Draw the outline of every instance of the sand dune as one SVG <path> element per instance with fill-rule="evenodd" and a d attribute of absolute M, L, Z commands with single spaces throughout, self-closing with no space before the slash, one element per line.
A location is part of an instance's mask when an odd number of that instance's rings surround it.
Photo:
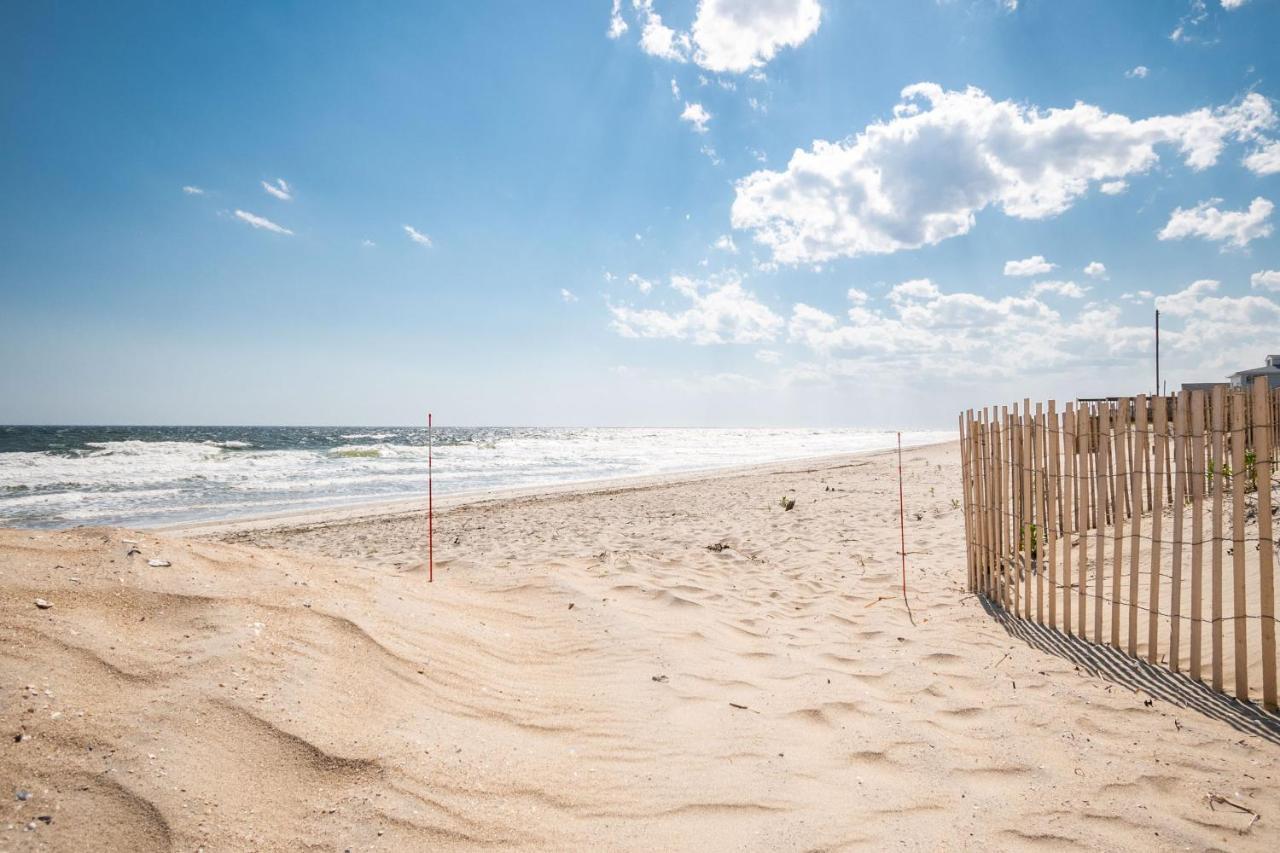
<path fill-rule="evenodd" d="M 0 664 L 4 693 L 0 775 L 27 800 L 7 793 L 0 850 L 470 849 L 480 847 L 646 849 L 1276 849 L 1280 840 L 1280 724 L 1162 670 L 1002 617 L 965 591 L 957 448 L 949 444 L 906 453 L 910 613 L 900 599 L 896 466 L 892 455 L 834 459 L 653 484 L 456 504 L 437 520 L 437 583 L 424 582 L 422 512 L 336 516 L 158 534 L 99 529 L 0 532 Z"/>

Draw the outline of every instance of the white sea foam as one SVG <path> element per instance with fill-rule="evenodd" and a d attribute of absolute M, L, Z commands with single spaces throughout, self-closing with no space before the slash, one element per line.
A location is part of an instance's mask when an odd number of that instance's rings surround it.
<path fill-rule="evenodd" d="M 254 514 L 384 498 L 406 497 L 425 494 L 427 449 L 424 430 L 335 432 L 280 447 L 283 439 L 206 438 L 191 441 L 125 439 L 85 442 L 76 449 L 42 452 L 0 452 L 0 525 L 61 526 L 76 524 L 148 524 Z M 434 476 L 437 494 L 561 483 L 624 476 L 649 475 L 893 447 L 896 437 L 893 432 L 856 430 L 766 429 L 496 429 L 436 435 Z M 950 439 L 948 432 L 913 432 L 902 435 L 905 446 Z"/>

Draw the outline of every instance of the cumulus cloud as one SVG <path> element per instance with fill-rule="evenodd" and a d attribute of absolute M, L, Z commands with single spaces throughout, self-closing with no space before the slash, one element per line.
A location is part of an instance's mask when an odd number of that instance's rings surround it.
<path fill-rule="evenodd" d="M 809 150 L 796 150 L 784 171 L 759 170 L 736 182 L 732 226 L 753 231 L 754 239 L 771 250 L 775 260 L 787 263 L 814 263 L 841 257 L 889 253 L 933 244 L 971 231 L 977 213 L 993 205 L 1011 217 L 1040 220 L 1066 211 L 1094 185 L 1145 172 L 1159 162 L 1158 145 L 1175 147 L 1189 167 L 1198 171 L 1215 163 L 1228 140 L 1255 140 L 1261 131 L 1277 123 L 1270 101 L 1254 92 L 1230 106 L 1136 120 L 1083 103 L 1046 111 L 1012 101 L 995 101 L 977 88 L 951 92 L 931 82 L 906 87 L 892 119 L 871 124 L 849 141 L 816 141 Z"/>
<path fill-rule="evenodd" d="M 1237 362 L 1247 357 L 1256 358 L 1256 353 L 1275 344 L 1275 329 L 1280 328 L 1280 304 L 1268 297 L 1252 294 L 1239 297 L 1219 296 L 1219 281 L 1206 279 L 1194 282 L 1182 291 L 1156 298 L 1155 307 L 1165 315 L 1180 319 L 1183 323 L 1181 328 L 1166 334 L 1162 325 L 1162 348 L 1167 338 L 1170 350 L 1203 359 L 1211 353 L 1234 358 Z"/>
<path fill-rule="evenodd" d="M 1064 297 L 1078 299 L 1083 298 L 1089 288 L 1084 288 L 1072 281 L 1042 281 L 1034 284 L 1030 290 L 1031 295 L 1038 296 L 1045 294 L 1053 294 Z"/>
<path fill-rule="evenodd" d="M 433 247 L 433 242 L 430 236 L 420 232 L 411 226 L 405 223 L 402 227 L 410 239 L 414 242 L 429 248 Z"/>
<path fill-rule="evenodd" d="M 287 182 L 283 179 L 277 179 L 274 184 L 266 181 L 261 182 L 262 187 L 267 193 L 280 200 L 289 201 L 293 198 L 291 189 Z"/>
<path fill-rule="evenodd" d="M 1010 378 L 1022 375 L 1087 371 L 1090 376 L 1100 369 L 1148 359 L 1153 340 L 1148 325 L 1126 325 L 1120 304 L 1071 301 L 1052 306 L 1043 299 L 1049 295 L 1079 297 L 1069 283 L 1050 283 L 1027 294 L 992 299 L 975 293 L 947 292 L 929 280 L 913 280 L 893 287 L 881 308 L 874 307 L 866 300 L 853 300 L 842 316 L 800 302 L 794 306 L 787 324 L 787 340 L 808 350 L 812 360 L 802 366 L 808 381 L 895 375 L 917 376 L 921 373 L 962 380 Z M 1216 281 L 1200 281 L 1156 301 L 1168 320 L 1162 327 L 1162 347 L 1167 347 L 1171 363 L 1198 369 L 1242 358 L 1274 344 L 1274 329 L 1280 326 L 1280 304 L 1265 296 L 1220 297 Z M 1154 295 L 1147 291 L 1121 296 L 1126 303 L 1148 300 Z"/>
<path fill-rule="evenodd" d="M 742 287 L 740 279 L 730 275 L 702 282 L 683 276 L 672 276 L 670 286 L 690 304 L 681 311 L 666 311 L 654 309 L 638 309 L 627 306 L 611 306 L 612 328 L 624 337 L 639 338 L 666 338 L 688 340 L 701 345 L 727 343 L 747 344 L 773 341 L 784 325 L 784 320 Z"/>
<path fill-rule="evenodd" d="M 642 294 L 647 294 L 651 291 L 653 286 L 652 282 L 632 272 L 628 277 L 628 282 L 635 286 Z"/>
<path fill-rule="evenodd" d="M 186 185 L 182 187 L 182 191 L 186 194 L 191 195 L 205 195 L 205 190 L 197 186 L 191 185 Z"/>
<path fill-rule="evenodd" d="M 364 248 L 374 248 L 377 244 L 373 240 L 369 239 L 364 239 L 360 245 Z"/>
<path fill-rule="evenodd" d="M 707 71 L 756 74 L 783 48 L 799 46 L 817 31 L 821 20 L 821 8 L 818 0 L 700 0 L 690 32 L 678 31 L 666 25 L 651 0 L 632 0 L 637 22 L 641 29 L 639 46 L 649 55 L 676 62 L 692 61 Z M 616 38 L 626 31 L 619 4 L 615 2 L 608 36 Z M 718 81 L 722 87 L 731 90 L 735 88 L 733 81 Z"/>
<path fill-rule="evenodd" d="M 249 212 L 238 209 L 234 211 L 234 216 L 256 229 L 261 229 L 284 235 L 292 236 L 294 232 L 264 217 L 259 216 Z"/>
<path fill-rule="evenodd" d="M 781 48 L 799 46 L 818 30 L 821 18 L 821 9 L 817 0 L 700 0 L 692 29 L 695 63 L 711 71 L 741 73 L 762 67 L 772 59 Z"/>
<path fill-rule="evenodd" d="M 1249 170 L 1260 176 L 1265 176 L 1280 173 L 1280 141 L 1268 140 L 1244 158 L 1242 162 Z"/>
<path fill-rule="evenodd" d="M 1265 270 L 1256 272 L 1251 275 L 1251 286 L 1255 289 L 1261 289 L 1280 293 L 1280 270 Z"/>
<path fill-rule="evenodd" d="M 738 254 L 738 249 L 731 235 L 725 234 L 717 238 L 713 245 L 713 248 L 733 254 Z"/>
<path fill-rule="evenodd" d="M 1196 237 L 1224 243 L 1235 248 L 1243 248 L 1252 240 L 1269 236 L 1274 228 L 1268 221 L 1275 205 L 1268 200 L 1258 196 L 1251 203 L 1248 209 L 1239 211 L 1221 210 L 1216 206 L 1223 202 L 1220 198 L 1211 199 L 1188 209 L 1176 208 L 1171 215 L 1169 221 L 1158 234 L 1160 241 Z"/>
<path fill-rule="evenodd" d="M 632 0 L 641 26 L 640 46 L 645 53 L 660 58 L 678 62 L 687 62 L 691 48 L 689 36 L 683 33 L 679 33 L 664 24 L 661 17 L 653 8 L 653 0 Z"/>
<path fill-rule="evenodd" d="M 1237 9 L 1243 6 L 1249 0 L 1221 0 L 1221 4 L 1224 9 L 1229 11 Z"/>
<path fill-rule="evenodd" d="M 627 32 L 629 28 L 621 13 L 621 0 L 613 0 L 612 4 L 609 28 L 606 35 L 611 39 L 617 39 Z"/>
<path fill-rule="evenodd" d="M 1083 272 L 1090 277 L 1097 279 L 1105 279 L 1107 276 L 1107 268 L 1102 262 L 1096 261 L 1092 261 L 1084 267 Z"/>
<path fill-rule="evenodd" d="M 1149 73 L 1149 69 L 1145 66 L 1139 65 L 1125 72 L 1125 77 L 1133 79 L 1143 79 L 1147 77 Z"/>
<path fill-rule="evenodd" d="M 699 103 L 692 103 L 686 102 L 679 119 L 689 122 L 698 133 L 706 133 L 708 128 L 707 126 L 712 117 L 710 113 Z"/>
<path fill-rule="evenodd" d="M 578 297 L 568 289 L 560 288 L 560 294 L 561 300 L 566 303 L 578 302 Z"/>
<path fill-rule="evenodd" d="M 1050 263 L 1041 255 L 1037 255 L 1021 260 L 1011 260 L 1004 263 L 1003 275 L 1014 277 L 1024 277 L 1045 274 L 1056 268 L 1056 264 Z"/>
<path fill-rule="evenodd" d="M 1103 193 L 1109 195 L 1117 195 L 1123 193 L 1128 187 L 1127 181 L 1121 180 L 1116 180 L 1114 181 L 1108 181 L 1100 183 L 1099 190 Z"/>

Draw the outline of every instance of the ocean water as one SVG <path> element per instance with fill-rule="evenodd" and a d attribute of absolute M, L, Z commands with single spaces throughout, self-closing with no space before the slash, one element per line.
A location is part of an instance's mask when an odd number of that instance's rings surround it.
<path fill-rule="evenodd" d="M 52 528 L 82 525 L 142 526 L 241 517 L 387 499 L 425 496 L 427 485 L 427 429 L 396 427 L 41 427 L 0 426 L 0 526 Z M 628 476 L 660 474 L 894 447 L 896 432 L 850 429 L 452 428 L 435 429 L 434 489 L 440 495 Z M 904 432 L 904 447 L 954 438 L 947 432 Z"/>

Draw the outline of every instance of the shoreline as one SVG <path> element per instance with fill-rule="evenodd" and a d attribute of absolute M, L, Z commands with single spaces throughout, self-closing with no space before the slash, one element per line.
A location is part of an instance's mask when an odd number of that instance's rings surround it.
<path fill-rule="evenodd" d="M 787 473 L 814 466 L 829 467 L 836 463 L 897 453 L 895 448 L 782 459 L 773 461 L 643 475 L 627 475 L 539 485 L 464 491 L 436 497 L 434 503 L 437 514 L 459 507 L 524 499 L 551 498 L 572 494 L 597 494 L 617 490 L 641 490 L 752 474 Z M 385 498 L 341 504 L 327 507 L 158 525 L 146 525 L 130 528 L 158 534 L 180 537 L 218 536 L 289 526 L 309 526 L 367 521 L 426 512 L 426 496 L 410 498 Z M 958 443 L 958 438 L 952 440 L 905 446 L 902 452 L 939 448 Z"/>
<path fill-rule="evenodd" d="M 11 651 L 0 662 L 12 701 L 0 704 L 0 725 L 17 736 L 0 749 L 0 772 L 29 797 L 9 802 L 11 832 L 36 832 L 55 849 L 396 849 L 679 850 L 701 837 L 735 849 L 1036 849 L 1075 839 L 1080 849 L 1275 849 L 1280 801 L 1280 718 L 1206 691 L 1183 675 L 1118 659 L 1114 649 L 1049 633 L 968 593 L 958 443 L 914 447 L 901 460 L 908 557 L 902 566 L 897 448 L 683 474 L 450 498 L 436 523 L 435 583 L 427 584 L 421 504 L 272 519 L 187 529 L 187 535 L 116 529 L 0 530 L 0 631 Z M 1246 809 L 1216 808 L 1207 791 Z"/>

